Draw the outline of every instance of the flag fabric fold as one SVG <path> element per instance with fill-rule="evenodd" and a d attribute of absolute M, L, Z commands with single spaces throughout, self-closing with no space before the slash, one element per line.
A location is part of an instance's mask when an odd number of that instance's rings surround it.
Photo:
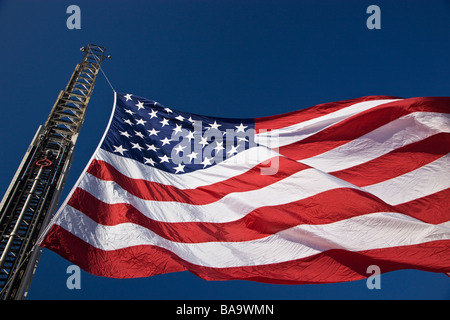
<path fill-rule="evenodd" d="M 118 278 L 134 278 L 187 270 L 206 280 L 225 280 L 238 279 L 282 284 L 324 283 L 358 280 L 368 276 L 368 266 L 377 265 L 383 273 L 403 268 L 445 273 L 450 272 L 450 97 L 401 98 L 386 96 L 371 96 L 319 105 L 285 114 L 261 118 L 241 119 L 210 117 L 174 110 L 151 100 L 130 94 L 116 93 L 112 115 L 102 140 L 87 166 L 47 229 L 41 245 L 95 275 Z"/>

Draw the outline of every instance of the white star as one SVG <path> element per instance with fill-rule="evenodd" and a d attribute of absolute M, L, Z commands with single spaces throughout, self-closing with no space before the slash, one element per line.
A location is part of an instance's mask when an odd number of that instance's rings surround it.
<path fill-rule="evenodd" d="M 145 164 L 149 164 L 153 166 L 154 166 L 155 162 L 153 159 L 144 157 L 145 161 Z"/>
<path fill-rule="evenodd" d="M 146 144 L 147 146 L 147 150 L 151 150 L 156 152 L 158 148 L 157 149 L 154 145 L 150 145 Z"/>
<path fill-rule="evenodd" d="M 176 134 L 177 134 L 177 133 L 182 131 L 182 126 L 177 124 L 176 123 L 176 128 L 173 129 L 174 132 L 172 133 Z"/>
<path fill-rule="evenodd" d="M 132 148 L 135 148 L 139 150 L 140 151 L 144 148 L 142 147 L 137 143 L 135 143 L 131 142 L 132 146 L 133 144 Z"/>
<path fill-rule="evenodd" d="M 138 104 L 135 105 L 138 107 L 138 111 L 139 110 L 144 108 L 143 102 L 139 101 L 138 100 Z"/>
<path fill-rule="evenodd" d="M 140 119 L 136 121 L 136 124 L 146 125 L 145 124 L 147 121 L 142 120 L 144 119 Z"/>
<path fill-rule="evenodd" d="M 136 136 L 138 136 L 143 139 L 144 139 L 144 135 L 142 133 L 135 130 L 134 131 Z"/>
<path fill-rule="evenodd" d="M 216 121 L 214 121 L 214 124 L 208 124 L 211 126 L 207 129 L 219 129 L 217 128 L 221 126 L 219 123 L 218 125 Z"/>
<path fill-rule="evenodd" d="M 162 121 L 159 122 L 163 125 L 161 126 L 164 127 L 164 126 L 169 124 L 168 123 L 169 120 L 165 118 L 164 117 Z"/>
<path fill-rule="evenodd" d="M 152 109 L 151 108 L 152 112 L 150 114 L 149 112 L 150 118 L 151 120 L 153 117 L 157 117 L 157 111 L 156 111 Z"/>
<path fill-rule="evenodd" d="M 199 153 L 193 152 L 190 154 L 186 156 L 190 159 L 190 161 L 191 163 L 192 159 L 196 159 L 196 158 L 198 154 Z"/>
<path fill-rule="evenodd" d="M 125 112 L 130 114 L 131 115 L 135 114 L 136 113 L 128 109 L 125 109 Z"/>
<path fill-rule="evenodd" d="M 246 128 L 249 126 L 244 126 L 241 122 L 240 126 L 235 126 L 237 129 L 236 133 L 237 132 L 246 132 L 244 131 L 245 129 Z"/>
<path fill-rule="evenodd" d="M 196 121 L 194 120 L 190 117 L 189 116 L 188 121 L 191 121 L 189 122 L 193 123 Z"/>
<path fill-rule="evenodd" d="M 161 159 L 160 163 L 166 162 L 169 163 L 169 159 L 171 159 L 166 156 L 168 155 L 163 155 L 165 156 L 160 157 L 162 156 L 157 156 Z"/>
<path fill-rule="evenodd" d="M 191 141 L 192 139 L 196 139 L 194 137 L 194 132 L 193 131 L 189 131 L 188 135 L 185 137 Z"/>
<path fill-rule="evenodd" d="M 114 152 L 117 152 L 121 154 L 122 155 L 124 154 L 122 153 L 129 150 L 123 148 L 122 145 L 118 146 L 118 147 L 113 145 L 114 149 L 115 148 Z"/>
<path fill-rule="evenodd" d="M 126 131 L 122 131 L 124 132 L 120 131 L 119 130 L 120 135 L 127 136 L 125 137 L 129 138 L 132 136 Z"/>
<path fill-rule="evenodd" d="M 133 96 L 131 94 L 127 94 L 124 96 L 126 99 L 126 101 L 131 100 L 131 96 Z"/>
<path fill-rule="evenodd" d="M 214 149 L 217 151 L 215 152 L 219 152 L 221 150 L 225 149 L 223 146 L 223 142 L 220 142 L 216 141 L 216 147 Z"/>
<path fill-rule="evenodd" d="M 241 147 L 240 146 L 239 144 L 236 146 L 231 146 L 231 149 L 227 152 L 230 156 L 235 154 L 238 153 L 237 148 Z"/>
<path fill-rule="evenodd" d="M 237 139 L 239 142 L 243 141 L 248 142 L 248 139 L 244 137 L 237 137 Z"/>
<path fill-rule="evenodd" d="M 201 141 L 198 143 L 202 145 L 202 147 L 203 147 L 208 144 L 207 139 L 207 137 L 201 137 Z"/>
<path fill-rule="evenodd" d="M 173 111 L 172 110 L 168 108 L 164 108 L 164 110 L 168 113 L 172 113 Z"/>
<path fill-rule="evenodd" d="M 180 154 L 178 153 L 181 152 L 187 147 L 185 146 L 178 145 L 176 148 L 173 149 L 176 151 L 176 154 Z"/>
<path fill-rule="evenodd" d="M 204 165 L 203 169 L 204 168 L 208 165 L 211 165 L 211 162 L 212 158 L 205 157 L 205 159 L 200 163 Z"/>
<path fill-rule="evenodd" d="M 170 144 L 170 141 L 166 136 L 163 140 L 159 140 L 163 143 L 162 146 L 163 146 L 167 144 Z"/>
<path fill-rule="evenodd" d="M 148 131 L 150 136 L 153 135 L 157 136 L 157 132 L 158 133 L 161 131 L 157 131 L 153 128 L 152 130 L 146 130 Z"/>
<path fill-rule="evenodd" d="M 185 118 L 183 116 L 180 115 L 176 117 L 174 118 L 180 121 L 183 121 Z"/>
<path fill-rule="evenodd" d="M 124 122 L 130 125 L 135 125 L 128 119 L 123 119 Z"/>
<path fill-rule="evenodd" d="M 176 167 L 173 168 L 177 171 L 174 173 L 184 172 L 184 169 L 185 165 L 182 165 L 181 163 Z"/>

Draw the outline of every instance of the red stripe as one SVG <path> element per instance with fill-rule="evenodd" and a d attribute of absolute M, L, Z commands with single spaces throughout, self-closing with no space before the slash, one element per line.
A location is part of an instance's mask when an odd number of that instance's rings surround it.
<path fill-rule="evenodd" d="M 187 269 L 175 260 L 170 258 L 173 254 L 162 248 L 155 246 L 138 246 L 128 247 L 120 250 L 106 251 L 98 249 L 83 241 L 58 225 L 53 225 L 47 235 L 44 241 L 41 245 L 57 253 L 66 259 L 76 264 L 84 270 L 94 275 L 116 278 L 128 278 L 147 277 L 159 274 L 182 271 Z"/>
<path fill-rule="evenodd" d="M 278 157 L 280 171 L 275 175 L 261 175 L 261 169 L 267 166 L 266 162 L 261 163 L 244 173 L 210 185 L 203 186 L 193 189 L 182 189 L 172 186 L 140 179 L 133 179 L 126 176 L 121 173 L 109 163 L 99 160 L 93 160 L 87 171 L 87 172 L 100 179 L 107 181 L 114 181 L 130 193 L 139 198 L 147 200 L 166 201 L 174 201 L 198 205 L 208 204 L 216 201 L 233 192 L 240 192 L 256 190 L 281 180 L 295 173 L 311 167 L 283 157 Z"/>
<path fill-rule="evenodd" d="M 417 169 L 427 164 L 436 160 L 450 152 L 450 133 L 439 133 L 422 140 L 397 149 L 377 158 L 359 165 L 354 166 L 350 168 L 329 173 L 337 177 L 360 187 L 378 183 L 390 179 L 394 178 Z"/>
<path fill-rule="evenodd" d="M 57 225 L 53 225 L 42 246 L 54 251 L 64 258 L 76 264 L 86 271 L 95 275 L 116 278 L 127 278 L 146 277 L 154 275 L 187 270 L 206 280 L 226 280 L 239 279 L 270 283 L 286 284 L 327 283 L 349 281 L 363 279 L 371 274 L 366 272 L 369 265 L 376 265 L 380 268 L 382 273 L 396 270 L 412 268 L 432 272 L 450 272 L 450 240 L 444 240 L 429 242 L 416 245 L 386 248 L 355 252 L 335 249 L 305 258 L 280 263 L 264 265 L 243 267 L 221 268 L 202 267 L 185 261 L 169 251 L 152 245 L 135 246 L 111 251 L 104 251 L 96 248 L 83 241 Z"/>
<path fill-rule="evenodd" d="M 366 134 L 394 120 L 411 113 L 416 112 L 431 112 L 450 113 L 450 98 L 414 98 L 397 101 L 385 104 L 360 113 L 327 128 L 315 134 L 304 139 L 279 148 L 279 153 L 292 159 L 299 160 L 309 158 L 328 151 L 345 144 Z"/>
<path fill-rule="evenodd" d="M 399 212 L 394 208 L 389 206 L 370 194 L 354 189 L 341 188 L 327 191 L 308 198 L 286 204 L 255 209 L 239 220 L 223 223 L 197 222 L 183 222 L 171 223 L 157 221 L 147 217 L 130 204 L 121 203 L 117 204 L 108 204 L 101 201 L 82 189 L 77 189 L 67 204 L 80 211 L 99 224 L 111 226 L 123 223 L 133 223 L 144 227 L 164 238 L 175 242 L 194 243 L 221 241 L 227 242 L 256 240 L 292 227 L 303 224 L 327 224 L 357 216 L 377 212 Z M 446 209 L 440 214 L 429 215 L 427 209 L 420 214 L 414 213 L 414 217 L 428 223 L 432 221 L 436 224 L 450 220 L 450 212 Z M 426 202 L 422 207 L 431 208 L 430 203 Z M 401 212 L 405 214 L 409 214 L 405 206 Z"/>
<path fill-rule="evenodd" d="M 448 188 L 439 192 L 420 198 L 401 204 L 395 206 L 396 211 L 402 213 L 407 212 L 407 214 L 417 219 L 430 223 L 435 224 L 439 224 L 450 220 L 450 212 L 449 208 L 450 200 L 450 188 Z"/>
<path fill-rule="evenodd" d="M 329 114 L 357 103 L 368 101 L 390 99 L 401 99 L 401 98 L 389 96 L 368 96 L 364 97 L 341 101 L 321 104 L 308 108 L 283 114 L 265 117 L 255 118 L 255 128 L 256 134 L 262 130 L 272 130 L 282 128 Z"/>

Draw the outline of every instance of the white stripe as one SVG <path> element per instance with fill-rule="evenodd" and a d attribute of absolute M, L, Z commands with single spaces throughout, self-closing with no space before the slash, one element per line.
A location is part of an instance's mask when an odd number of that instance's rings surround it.
<path fill-rule="evenodd" d="M 407 202 L 450 188 L 450 152 L 448 154 L 430 163 L 410 172 L 394 178 L 375 184 L 364 187 L 364 190 L 371 193 L 380 198 L 385 202 L 391 205 L 396 205 Z"/>
<path fill-rule="evenodd" d="M 108 204 L 125 203 L 130 204 L 151 219 L 164 222 L 208 222 L 223 223 L 238 220 L 259 207 L 280 205 L 303 199 L 328 190 L 345 187 L 350 188 L 358 188 L 354 185 L 314 169 L 305 169 L 275 183 L 256 190 L 230 193 L 216 202 L 204 205 L 195 205 L 177 202 L 144 200 L 136 197 L 126 191 L 113 181 L 103 181 L 87 173 L 78 187 L 88 192 L 98 199 Z"/>
<path fill-rule="evenodd" d="M 255 147 L 246 150 L 213 166 L 204 169 L 182 174 L 177 174 L 171 173 L 146 165 L 134 160 L 111 153 L 100 148 L 95 156 L 95 159 L 107 162 L 114 166 L 120 173 L 131 178 L 157 182 L 166 185 L 171 185 L 183 189 L 193 189 L 204 185 L 208 185 L 225 180 L 243 173 L 251 169 L 256 165 L 280 154 L 266 147 Z"/>
<path fill-rule="evenodd" d="M 127 203 L 132 205 L 146 216 L 154 220 L 165 222 L 206 222 L 223 223 L 237 220 L 259 207 L 281 205 L 313 196 L 321 192 L 344 187 L 358 189 L 371 193 L 391 205 L 395 205 L 406 202 L 443 190 L 450 187 L 450 155 L 446 155 L 422 167 L 404 175 L 372 185 L 361 189 L 345 181 L 312 168 L 303 170 L 275 183 L 256 190 L 231 193 L 215 202 L 204 205 L 196 205 L 167 201 L 158 201 L 144 200 L 136 197 L 126 191 L 113 181 L 104 181 L 87 173 L 80 183 L 79 187 L 90 193 L 98 199 L 108 204 Z"/>
<path fill-rule="evenodd" d="M 322 154 L 306 159 L 298 161 L 326 172 L 331 172 L 346 169 L 366 162 L 374 159 L 396 149 L 412 143 L 420 141 L 433 135 L 442 132 L 450 132 L 450 114 L 446 114 L 429 112 L 415 112 L 395 120 L 343 145 Z"/>
<path fill-rule="evenodd" d="M 368 161 L 410 143 L 418 141 L 439 132 L 450 132 L 450 115 L 437 113 L 426 113 L 418 112 L 396 120 L 344 145 L 317 156 L 302 160 L 301 162 L 326 172 L 330 172 L 345 169 Z M 279 154 L 271 149 L 263 147 L 256 147 L 244 151 L 214 166 L 201 170 L 180 175 L 166 172 L 141 163 L 137 161 L 100 149 L 96 153 L 94 158 L 108 162 L 124 175 L 136 179 L 143 179 L 177 187 L 185 189 L 196 188 L 200 186 L 212 184 L 246 172 L 254 166 Z"/>
<path fill-rule="evenodd" d="M 60 226 L 91 245 L 102 250 L 115 250 L 138 245 L 153 245 L 164 248 L 174 253 L 184 260 L 194 264 L 209 267 L 221 268 L 243 266 L 254 266 L 288 261 L 303 258 L 332 249 L 342 249 L 350 251 L 358 251 L 418 244 L 438 240 L 450 240 L 450 222 L 446 222 L 439 225 L 428 224 L 399 213 L 375 213 L 351 218 L 333 223 L 321 225 L 300 225 L 261 239 L 241 242 L 222 242 L 184 243 L 174 242 L 161 237 L 147 229 L 134 224 L 128 223 L 112 226 L 100 225 L 71 207 L 64 214 L 66 218 L 59 222 Z"/>
<path fill-rule="evenodd" d="M 380 105 L 395 101 L 399 101 L 401 99 L 384 99 L 378 100 L 360 102 L 326 115 L 292 125 L 286 127 L 265 132 L 259 132 L 255 137 L 255 142 L 272 148 L 276 148 L 296 142 L 306 138 L 354 115 L 376 107 Z"/>

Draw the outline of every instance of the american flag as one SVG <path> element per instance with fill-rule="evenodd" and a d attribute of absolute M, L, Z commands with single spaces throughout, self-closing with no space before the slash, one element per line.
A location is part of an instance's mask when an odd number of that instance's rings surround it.
<path fill-rule="evenodd" d="M 108 127 L 91 160 L 48 227 L 42 246 L 50 249 L 92 274 L 117 278 L 142 277 L 187 270 L 206 280 L 240 279 L 283 284 L 319 283 L 349 281 L 368 277 L 368 266 L 375 265 L 383 272 L 401 269 L 416 269 L 434 272 L 450 272 L 450 97 L 402 98 L 386 96 L 372 96 L 323 104 L 285 114 L 261 118 L 243 119 L 208 117 L 175 110 L 148 99 L 130 94 L 116 93 L 114 107 Z"/>

